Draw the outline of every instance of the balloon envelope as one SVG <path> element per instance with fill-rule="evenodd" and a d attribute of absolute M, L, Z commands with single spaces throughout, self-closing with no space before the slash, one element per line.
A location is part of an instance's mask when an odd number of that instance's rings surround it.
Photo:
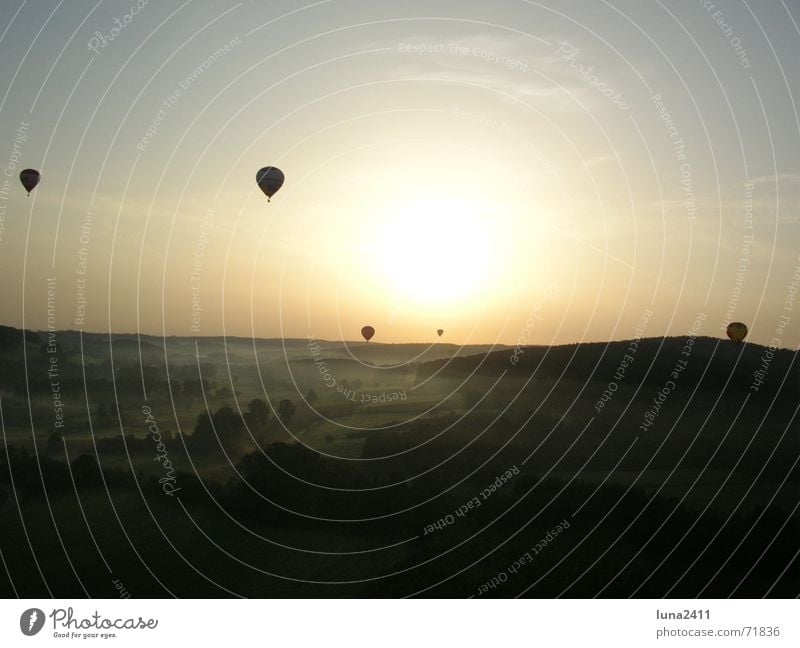
<path fill-rule="evenodd" d="M 726 331 L 727 335 L 731 340 L 735 342 L 739 342 L 743 341 L 747 334 L 748 330 L 746 325 L 740 322 L 731 322 L 728 326 Z"/>
<path fill-rule="evenodd" d="M 443 335 L 444 331 L 443 329 L 438 329 L 437 332 L 438 336 L 441 337 Z"/>
<path fill-rule="evenodd" d="M 375 333 L 374 327 L 366 325 L 361 330 L 361 334 L 368 343 Z"/>
<path fill-rule="evenodd" d="M 20 180 L 23 186 L 29 194 L 36 187 L 40 180 L 40 174 L 37 170 L 31 169 L 25 169 L 20 174 Z"/>
<path fill-rule="evenodd" d="M 260 169 L 256 175 L 256 180 L 259 187 L 268 198 L 268 200 L 280 189 L 284 182 L 284 174 L 279 168 L 267 166 Z"/>

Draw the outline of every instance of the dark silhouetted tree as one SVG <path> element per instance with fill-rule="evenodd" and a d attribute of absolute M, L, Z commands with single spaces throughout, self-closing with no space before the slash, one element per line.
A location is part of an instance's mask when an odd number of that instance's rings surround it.
<path fill-rule="evenodd" d="M 102 485 L 102 477 L 99 465 L 93 456 L 82 454 L 72 462 L 71 467 L 72 473 L 76 486 L 80 487 L 93 488 L 98 487 Z"/>
<path fill-rule="evenodd" d="M 217 435 L 221 438 L 228 440 L 240 440 L 245 433 L 245 428 L 243 418 L 229 406 L 223 406 L 213 414 L 212 419 Z"/>
<path fill-rule="evenodd" d="M 211 418 L 206 411 L 199 415 L 192 434 L 191 439 L 192 444 L 202 449 L 208 449 L 216 446 L 217 442 Z"/>
<path fill-rule="evenodd" d="M 288 424 L 295 413 L 296 409 L 294 404 L 291 400 L 285 399 L 280 401 L 278 407 L 277 414 L 280 419 L 284 424 Z"/>
<path fill-rule="evenodd" d="M 248 413 L 253 423 L 257 425 L 263 425 L 268 422 L 270 415 L 270 411 L 268 406 L 264 400 L 258 399 L 253 399 L 248 406 Z"/>

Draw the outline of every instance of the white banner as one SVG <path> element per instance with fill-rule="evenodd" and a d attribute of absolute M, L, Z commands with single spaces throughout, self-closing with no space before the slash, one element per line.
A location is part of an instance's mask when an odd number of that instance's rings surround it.
<path fill-rule="evenodd" d="M 124 600 L 8 600 L 0 603 L 0 646 L 66 645 L 161 646 L 185 646 L 192 642 L 204 646 L 324 646 L 328 648 L 397 648 L 441 646 L 538 646 L 545 645 L 634 647 L 680 645 L 749 646 L 799 646 L 798 617 L 800 606 L 796 600 L 480 600 L 178 600 Z"/>

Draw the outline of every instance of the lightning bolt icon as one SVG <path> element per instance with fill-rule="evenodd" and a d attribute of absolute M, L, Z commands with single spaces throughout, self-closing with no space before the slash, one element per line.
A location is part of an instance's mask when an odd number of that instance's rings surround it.
<path fill-rule="evenodd" d="M 38 616 L 37 612 L 33 611 L 30 616 L 29 623 L 29 632 L 33 628 L 35 623 L 36 623 Z"/>

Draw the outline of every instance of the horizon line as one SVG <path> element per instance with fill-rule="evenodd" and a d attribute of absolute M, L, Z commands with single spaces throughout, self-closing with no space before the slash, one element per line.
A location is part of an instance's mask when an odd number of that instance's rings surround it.
<path fill-rule="evenodd" d="M 45 329 L 23 328 L 0 324 L 0 328 L 6 328 L 18 331 L 38 333 L 77 333 L 82 335 L 105 336 L 120 336 L 154 338 L 159 339 L 176 338 L 189 340 L 220 339 L 231 339 L 251 341 L 312 341 L 338 344 L 395 346 L 399 345 L 444 345 L 465 348 L 477 346 L 486 346 L 510 349 L 518 348 L 570 346 L 596 344 L 611 344 L 629 342 L 636 340 L 663 340 L 686 337 L 682 335 L 664 335 L 647 337 L 565 342 L 555 343 L 510 344 L 497 342 L 478 342 L 463 344 L 438 340 L 427 341 L 386 342 L 355 340 L 335 340 L 323 338 L 301 337 L 251 337 L 239 335 L 227 335 L 223 334 L 198 336 L 171 334 L 159 334 L 135 332 L 88 331 L 81 329 Z M 727 343 L 732 342 L 724 338 L 708 335 L 699 335 L 694 339 L 707 339 Z M 749 344 L 767 349 L 771 346 L 746 340 L 741 344 Z M 775 347 L 775 350 L 784 350 L 797 353 L 800 349 L 788 347 Z"/>

